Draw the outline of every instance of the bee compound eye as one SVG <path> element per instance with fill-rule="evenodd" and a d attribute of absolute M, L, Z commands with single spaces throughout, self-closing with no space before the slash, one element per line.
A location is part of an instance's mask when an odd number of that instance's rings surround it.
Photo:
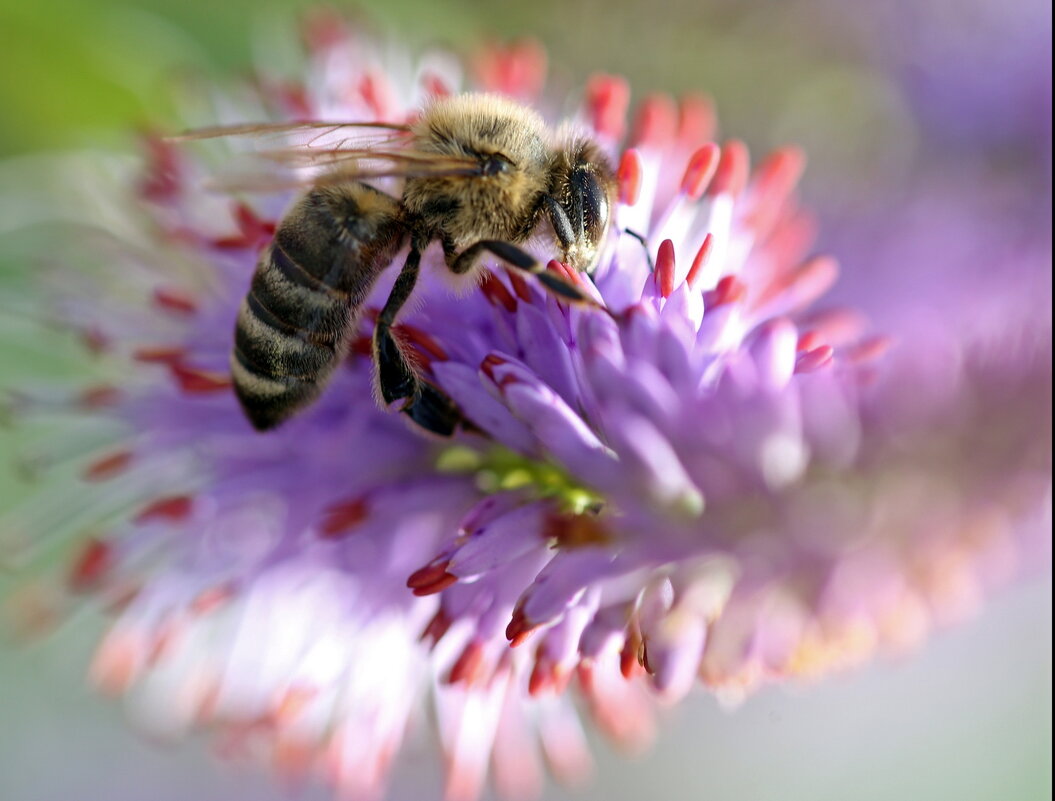
<path fill-rule="evenodd" d="M 482 172 L 484 176 L 493 176 L 507 171 L 511 165 L 507 159 L 499 154 L 491 154 L 484 157 L 482 168 Z"/>

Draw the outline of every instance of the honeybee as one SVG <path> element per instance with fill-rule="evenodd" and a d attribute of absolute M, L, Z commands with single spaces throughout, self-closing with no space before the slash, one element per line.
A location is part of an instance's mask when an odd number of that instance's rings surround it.
<path fill-rule="evenodd" d="M 515 269 L 533 273 L 547 290 L 572 303 L 590 302 L 579 289 L 543 268 L 521 245 L 547 223 L 561 260 L 574 270 L 592 269 L 609 226 L 616 184 L 610 163 L 596 143 L 587 137 L 553 133 L 534 110 L 497 95 L 463 94 L 434 99 L 411 124 L 357 123 L 314 123 L 291 125 L 253 125 L 198 130 L 176 139 L 198 139 L 222 136 L 321 133 L 306 143 L 270 153 L 288 167 L 321 167 L 278 225 L 272 243 L 264 250 L 238 314 L 230 365 L 235 392 L 249 421 L 259 430 L 273 429 L 314 401 L 344 355 L 358 313 L 379 275 L 408 243 L 407 257 L 375 324 L 372 340 L 378 392 L 385 405 L 404 400 L 402 410 L 421 426 L 440 435 L 451 435 L 460 418 L 450 401 L 420 375 L 392 330 L 399 312 L 410 297 L 418 277 L 422 252 L 434 241 L 440 242 L 447 268 L 459 276 L 480 272 L 482 254 L 489 253 Z M 402 193 L 398 199 L 367 182 L 379 178 L 402 179 Z"/>

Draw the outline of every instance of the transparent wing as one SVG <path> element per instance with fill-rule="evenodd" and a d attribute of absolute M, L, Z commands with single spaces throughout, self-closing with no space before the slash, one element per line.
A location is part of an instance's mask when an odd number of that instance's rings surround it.
<path fill-rule="evenodd" d="M 254 123 L 207 127 L 191 130 L 168 138 L 172 143 L 225 138 L 239 139 L 254 145 L 274 147 L 280 142 L 289 147 L 312 148 L 318 147 L 325 148 L 343 147 L 360 148 L 407 139 L 411 129 L 408 125 L 374 122 L 311 121 L 286 123 Z"/>
<path fill-rule="evenodd" d="M 277 191 L 301 187 L 385 178 L 444 177 L 479 175 L 481 170 L 479 161 L 471 157 L 450 156 L 413 149 L 409 126 L 375 122 L 303 122 L 234 125 L 197 129 L 169 139 L 175 143 L 231 137 L 250 143 L 253 147 L 244 153 L 253 160 L 251 167 L 240 173 L 219 176 L 210 182 L 211 188 L 223 191 Z"/>

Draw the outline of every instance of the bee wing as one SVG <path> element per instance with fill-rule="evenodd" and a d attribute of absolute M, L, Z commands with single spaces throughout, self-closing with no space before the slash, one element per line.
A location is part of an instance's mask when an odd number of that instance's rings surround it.
<path fill-rule="evenodd" d="M 270 162 L 250 172 L 217 177 L 209 183 L 211 189 L 229 192 L 248 191 L 278 191 L 313 186 L 335 185 L 349 182 L 387 178 L 468 177 L 481 174 L 482 167 L 479 161 L 470 157 L 459 157 L 409 150 L 386 151 L 373 149 L 349 150 L 328 150 L 307 152 L 285 149 L 263 155 Z"/>
<path fill-rule="evenodd" d="M 191 130 L 175 136 L 168 137 L 168 141 L 179 143 L 193 141 L 224 138 L 235 138 L 255 144 L 284 143 L 287 147 L 304 148 L 332 148 L 337 147 L 360 148 L 397 141 L 401 138 L 406 138 L 411 129 L 408 125 L 374 122 L 311 121 L 287 123 L 255 123 L 207 127 Z"/>
<path fill-rule="evenodd" d="M 173 137 L 168 141 L 181 142 L 231 137 L 247 141 L 255 146 L 245 154 L 256 161 L 248 172 L 220 177 L 210 183 L 211 188 L 223 191 L 270 191 L 382 178 L 446 177 L 478 175 L 481 169 L 478 159 L 411 150 L 410 126 L 377 122 L 319 122 L 249 124 L 201 128 Z"/>

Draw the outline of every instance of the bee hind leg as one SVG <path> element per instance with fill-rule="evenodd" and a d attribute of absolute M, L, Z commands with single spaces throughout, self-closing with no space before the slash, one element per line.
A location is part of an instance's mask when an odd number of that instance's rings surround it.
<path fill-rule="evenodd" d="M 463 419 L 455 404 L 436 388 L 419 377 L 392 331 L 396 316 L 411 294 L 419 274 L 421 253 L 417 247 L 411 249 L 406 261 L 379 316 L 374 330 L 373 349 L 378 372 L 378 384 L 381 397 L 386 405 L 402 399 L 409 399 L 402 409 L 418 426 L 441 436 L 450 436 Z"/>
<path fill-rule="evenodd" d="M 401 399 L 414 397 L 419 391 L 419 378 L 392 332 L 396 316 L 413 291 L 419 273 L 421 254 L 419 249 L 412 248 L 383 308 L 378 317 L 373 334 L 373 353 L 378 372 L 378 383 L 381 397 L 386 405 Z"/>

